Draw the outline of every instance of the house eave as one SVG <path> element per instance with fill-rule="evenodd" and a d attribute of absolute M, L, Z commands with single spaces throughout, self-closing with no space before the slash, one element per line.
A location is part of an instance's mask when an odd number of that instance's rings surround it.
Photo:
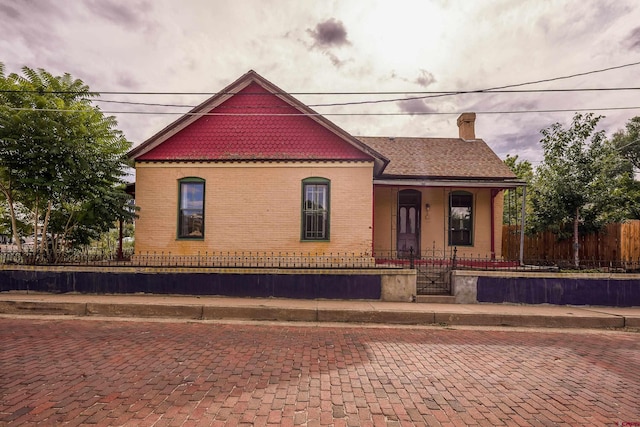
<path fill-rule="evenodd" d="M 187 158 L 165 159 L 154 159 L 136 160 L 135 164 L 168 163 L 253 163 L 335 163 L 374 163 L 374 161 L 370 159 L 344 159 L 322 158 L 315 158 L 311 157 L 305 158 L 282 158 L 236 157 L 230 158 L 209 159 L 203 158 Z"/>
<path fill-rule="evenodd" d="M 509 179 L 484 179 L 480 180 L 476 179 L 450 179 L 428 178 L 402 178 L 398 179 L 388 178 L 374 178 L 374 186 L 397 186 L 420 187 L 448 187 L 487 188 L 506 188 L 526 187 L 526 181 Z"/>

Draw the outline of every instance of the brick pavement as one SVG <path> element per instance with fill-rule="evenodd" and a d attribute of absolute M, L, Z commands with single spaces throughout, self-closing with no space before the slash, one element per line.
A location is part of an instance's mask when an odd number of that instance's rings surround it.
<path fill-rule="evenodd" d="M 626 422 L 640 422 L 640 334 L 619 332 L 482 330 L 437 328 L 327 327 L 276 324 L 153 322 L 0 318 L 0 425 L 195 426 L 304 425 L 308 426 L 519 425 L 615 425 Z"/>

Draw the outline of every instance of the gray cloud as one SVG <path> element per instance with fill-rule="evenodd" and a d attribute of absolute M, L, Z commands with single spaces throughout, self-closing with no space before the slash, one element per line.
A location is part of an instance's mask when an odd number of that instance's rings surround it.
<path fill-rule="evenodd" d="M 25 19 L 27 18 L 33 21 L 34 18 L 41 17 L 46 17 L 53 18 L 62 16 L 66 16 L 65 8 L 60 6 L 53 2 L 26 0 L 17 2 L 10 0 L 0 0 L 0 16 L 5 15 L 10 18 L 15 19 Z"/>
<path fill-rule="evenodd" d="M 640 50 L 640 26 L 632 30 L 630 34 L 626 40 L 632 50 Z"/>
<path fill-rule="evenodd" d="M 520 131 L 513 133 L 498 134 L 496 138 L 492 142 L 497 152 L 513 155 L 520 155 L 524 152 L 539 147 L 541 138 L 541 133 L 532 129 L 529 129 L 525 131 Z"/>
<path fill-rule="evenodd" d="M 342 21 L 335 20 L 333 17 L 316 25 L 315 30 L 307 29 L 307 33 L 311 36 L 314 42 L 311 48 L 315 48 L 319 50 L 330 59 L 331 63 L 337 68 L 339 68 L 349 61 L 340 58 L 332 49 L 340 48 L 351 44 L 347 37 L 347 32 Z"/>
<path fill-rule="evenodd" d="M 133 90 L 140 86 L 140 82 L 135 78 L 133 74 L 125 72 L 118 74 L 117 80 L 117 84 L 125 88 Z"/>
<path fill-rule="evenodd" d="M 332 64 L 338 68 L 339 68 L 347 61 L 342 60 L 339 58 L 334 54 L 330 52 L 324 52 L 329 58 L 331 60 Z"/>
<path fill-rule="evenodd" d="M 333 18 L 327 20 L 316 25 L 315 30 L 307 30 L 307 31 L 315 41 L 315 45 L 324 48 L 335 47 L 339 47 L 351 44 L 347 38 L 347 32 L 342 21 L 338 21 Z"/>
<path fill-rule="evenodd" d="M 418 85 L 425 88 L 436 82 L 437 80 L 434 75 L 430 72 L 424 69 L 419 69 L 417 77 L 413 78 L 409 78 L 401 76 L 394 70 L 391 71 L 390 77 L 391 79 Z"/>
<path fill-rule="evenodd" d="M 88 8 L 91 12 L 108 20 L 116 24 L 126 27 L 137 26 L 141 24 L 141 17 L 144 16 L 142 12 L 149 9 L 150 5 L 145 2 L 139 3 L 133 3 L 129 2 L 125 3 L 100 0 L 93 0 L 87 3 Z"/>
<path fill-rule="evenodd" d="M 463 101 L 464 109 L 468 111 L 528 111 L 540 109 L 540 99 L 528 98 L 513 99 L 504 94 L 499 94 L 472 94 L 460 95 L 456 97 Z"/>
<path fill-rule="evenodd" d="M 437 81 L 436 80 L 433 74 L 423 69 L 419 69 L 419 76 L 416 78 L 415 83 L 425 88 Z"/>
<path fill-rule="evenodd" d="M 23 66 L 28 66 L 32 68 L 39 68 L 49 64 L 44 64 L 39 60 L 48 56 L 50 52 L 55 52 L 63 43 L 56 28 L 57 24 L 67 20 L 66 8 L 56 6 L 51 2 L 39 2 L 29 1 L 13 2 L 6 0 L 0 0 L 0 21 L 3 25 L 2 36 L 0 40 L 0 48 L 3 52 L 3 60 L 9 72 L 17 72 Z"/>
<path fill-rule="evenodd" d="M 396 104 L 402 112 L 408 113 L 412 115 L 420 113 L 432 113 L 438 110 L 427 104 L 425 100 L 421 99 L 410 99 L 412 100 L 400 101 Z"/>
<path fill-rule="evenodd" d="M 0 3 L 0 16 L 3 16 L 9 19 L 19 19 L 21 16 L 20 12 L 14 7 L 11 5 L 2 3 L 1 5 Z"/>
<path fill-rule="evenodd" d="M 628 5 L 621 1 L 611 2 L 591 2 L 583 7 L 576 7 L 575 3 L 566 1 L 559 4 L 558 8 L 540 16 L 535 24 L 547 38 L 556 42 L 572 40 L 578 37 L 585 37 L 587 40 L 592 39 L 594 34 L 593 29 L 596 28 L 602 31 L 616 24 L 619 18 L 630 13 L 631 11 Z M 571 15 L 571 19 L 566 18 Z"/>

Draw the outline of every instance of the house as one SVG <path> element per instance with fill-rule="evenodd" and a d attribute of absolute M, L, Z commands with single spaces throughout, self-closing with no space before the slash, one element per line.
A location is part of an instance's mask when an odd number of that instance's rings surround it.
<path fill-rule="evenodd" d="M 501 257 L 502 191 L 522 184 L 484 142 L 474 136 L 475 114 L 465 113 L 458 118 L 459 138 L 408 138 L 354 137 L 253 71 L 249 72 L 132 150 L 129 154 L 136 167 L 136 203 L 139 207 L 136 229 L 135 252 L 180 255 L 228 253 L 327 254 L 354 254 L 381 259 L 420 255 L 432 250 L 444 252 L 456 247 L 459 255 Z"/>

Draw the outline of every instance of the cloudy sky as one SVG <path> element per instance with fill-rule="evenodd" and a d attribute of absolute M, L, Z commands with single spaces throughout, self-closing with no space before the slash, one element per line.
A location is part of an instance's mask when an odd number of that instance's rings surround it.
<path fill-rule="evenodd" d="M 584 109 L 606 116 L 600 124 L 610 134 L 623 127 L 629 119 L 640 114 L 640 90 L 482 93 L 435 96 L 434 92 L 474 91 L 543 80 L 547 82 L 515 87 L 511 90 L 640 88 L 640 67 L 640 59 L 640 3 L 636 0 L 492 0 L 226 0 L 83 0 L 71 1 L 37 0 L 0 0 L 0 62 L 4 63 L 6 73 L 20 72 L 21 67 L 42 68 L 56 75 L 68 72 L 99 92 L 126 92 L 102 96 L 101 108 L 117 117 L 121 130 L 137 145 L 188 110 L 180 105 L 194 106 L 252 69 L 356 136 L 457 136 L 456 119 L 461 112 L 477 111 L 476 135 L 484 139 L 502 159 L 509 153 L 538 164 L 542 157 L 539 144 L 540 130 L 558 122 L 569 125 L 575 111 Z M 188 93 L 167 95 L 142 94 L 134 92 Z M 121 101 L 172 106 L 125 104 Z"/>

